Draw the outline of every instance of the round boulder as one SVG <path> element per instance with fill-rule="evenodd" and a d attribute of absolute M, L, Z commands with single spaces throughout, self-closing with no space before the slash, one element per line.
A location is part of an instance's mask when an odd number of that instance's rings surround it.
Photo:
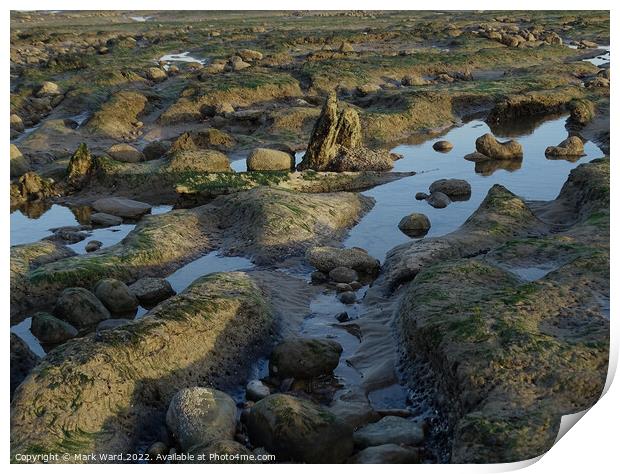
<path fill-rule="evenodd" d="M 444 152 L 448 152 L 453 149 L 453 144 L 448 141 L 444 140 L 440 140 L 442 141 L 438 141 L 433 144 L 433 148 L 435 151 Z"/>
<path fill-rule="evenodd" d="M 551 156 L 580 156 L 584 155 L 584 145 L 582 141 L 579 137 L 575 136 L 570 136 L 565 140 L 561 142 L 558 146 L 551 146 L 546 148 L 545 154 Z"/>
<path fill-rule="evenodd" d="M 10 117 L 10 128 L 15 131 L 20 133 L 24 131 L 25 127 L 23 122 L 20 116 L 16 114 L 11 114 Z"/>
<path fill-rule="evenodd" d="M 324 246 L 320 247 L 312 247 L 306 253 L 306 257 L 310 264 L 322 272 L 327 273 L 337 267 L 344 267 L 354 269 L 358 274 L 374 276 L 379 273 L 380 265 L 379 261 L 368 254 L 365 250 L 358 248 L 350 248 L 346 249 Z"/>
<path fill-rule="evenodd" d="M 523 149 L 521 145 L 514 140 L 509 140 L 505 142 L 499 142 L 491 133 L 487 133 L 476 139 L 476 150 L 486 156 L 492 159 L 504 160 L 515 159 L 522 159 L 523 155 Z"/>
<path fill-rule="evenodd" d="M 355 303 L 357 301 L 357 297 L 354 291 L 346 291 L 339 294 L 339 300 L 344 304 L 350 305 Z"/>
<path fill-rule="evenodd" d="M 112 313 L 121 314 L 134 312 L 138 306 L 138 300 L 135 295 L 130 292 L 128 287 L 122 282 L 115 279 L 110 278 L 101 280 L 95 285 L 94 292 L 97 297 Z"/>
<path fill-rule="evenodd" d="M 171 401 L 166 414 L 166 424 L 181 448 L 185 451 L 195 446 L 202 445 L 207 445 L 214 441 L 227 439 L 232 440 L 235 433 L 236 423 L 236 405 L 233 399 L 225 393 L 211 388 L 199 387 L 184 388 L 175 394 Z"/>
<path fill-rule="evenodd" d="M 430 220 L 428 218 L 425 214 L 417 213 L 413 213 L 409 215 L 402 218 L 397 227 L 405 234 L 411 237 L 422 237 L 427 233 L 431 226 Z"/>
<path fill-rule="evenodd" d="M 333 281 L 337 283 L 350 283 L 357 280 L 358 276 L 356 271 L 350 268 L 344 267 L 336 267 L 329 272 L 329 278 Z"/>
<path fill-rule="evenodd" d="M 275 394 L 261 400 L 253 406 L 248 417 L 248 434 L 253 445 L 264 448 L 275 455 L 279 461 L 292 461 L 308 463 L 340 463 L 349 457 L 353 449 L 352 428 L 340 421 L 337 417 L 327 410 L 314 403 L 283 394 Z"/>
<path fill-rule="evenodd" d="M 271 374 L 281 379 L 292 377 L 302 379 L 311 379 L 318 376 L 331 374 L 338 365 L 343 348 L 338 342 L 329 339 L 309 338 L 296 338 L 287 340 L 277 345 L 272 352 L 269 363 L 269 370 Z"/>
<path fill-rule="evenodd" d="M 294 166 L 294 157 L 291 155 L 285 152 L 277 150 L 264 148 L 257 148 L 252 151 L 246 160 L 247 171 L 278 171 L 291 170 Z"/>
<path fill-rule="evenodd" d="M 60 87 L 55 83 L 48 81 L 44 81 L 35 96 L 39 98 L 43 97 L 56 96 L 62 94 Z"/>
<path fill-rule="evenodd" d="M 115 160 L 128 163 L 136 163 L 144 160 L 145 158 L 143 153 L 134 147 L 128 144 L 124 143 L 120 143 L 111 146 L 106 152 L 107 154 Z"/>
<path fill-rule="evenodd" d="M 171 285 L 168 281 L 162 278 L 146 277 L 136 281 L 136 282 L 129 286 L 129 291 L 136 296 L 140 304 L 147 309 L 152 308 L 160 302 L 167 299 L 176 294 Z"/>
<path fill-rule="evenodd" d="M 429 193 L 439 192 L 443 193 L 452 200 L 467 200 L 471 195 L 471 186 L 467 181 L 460 179 L 441 179 L 432 183 L 429 188 Z"/>
<path fill-rule="evenodd" d="M 146 78 L 154 82 L 160 82 L 164 81 L 167 77 L 167 75 L 166 71 L 160 68 L 156 67 L 150 67 L 152 68 L 148 68 L 145 72 Z"/>
<path fill-rule="evenodd" d="M 224 172 L 228 173 L 233 171 L 230 166 L 229 158 L 224 153 L 214 150 L 186 150 L 173 153 L 167 166 L 169 171 L 189 171 L 205 173 L 216 172 Z"/>
<path fill-rule="evenodd" d="M 38 312 L 33 315 L 30 329 L 33 335 L 42 343 L 55 344 L 62 343 L 78 335 L 77 329 L 70 324 L 64 321 L 59 319 L 48 313 L 42 312 Z"/>
<path fill-rule="evenodd" d="M 442 192 L 433 192 L 427 199 L 428 204 L 435 208 L 439 208 L 438 209 L 447 207 L 451 202 L 450 198 Z"/>
<path fill-rule="evenodd" d="M 20 176 L 24 174 L 28 171 L 30 166 L 28 162 L 16 145 L 10 143 L 10 177 L 15 178 Z"/>
<path fill-rule="evenodd" d="M 55 305 L 53 313 L 57 317 L 69 323 L 79 329 L 91 327 L 103 320 L 110 318 L 110 313 L 97 297 L 89 291 L 83 288 L 67 288 L 62 292 Z"/>
<path fill-rule="evenodd" d="M 270 389 L 262 381 L 258 380 L 251 380 L 246 387 L 246 398 L 251 401 L 258 401 L 270 395 Z"/>

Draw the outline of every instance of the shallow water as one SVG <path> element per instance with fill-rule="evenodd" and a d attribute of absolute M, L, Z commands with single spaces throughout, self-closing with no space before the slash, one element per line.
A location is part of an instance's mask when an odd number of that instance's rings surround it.
<path fill-rule="evenodd" d="M 600 45 L 595 49 L 603 50 L 603 52 L 595 57 L 585 59 L 583 60 L 591 63 L 596 66 L 600 66 L 606 63 L 610 62 L 610 45 Z M 578 49 L 576 45 L 568 45 L 569 48 L 574 49 Z"/>
<path fill-rule="evenodd" d="M 145 22 L 153 18 L 152 16 L 131 16 L 130 19 L 137 22 Z"/>
<path fill-rule="evenodd" d="M 10 214 L 10 239 L 11 245 L 15 245 L 36 242 L 53 234 L 49 229 L 68 226 L 79 226 L 80 222 L 74 213 L 68 207 L 54 204 L 40 216 L 35 218 L 30 217 L 18 209 Z M 86 231 L 89 235 L 85 240 L 68 246 L 78 253 L 85 253 L 84 247 L 89 240 L 100 240 L 105 247 L 118 243 L 134 228 L 136 224 L 122 224 L 118 226 L 99 228 Z M 152 207 L 151 215 L 164 213 L 171 210 L 173 206 L 165 205 Z"/>
<path fill-rule="evenodd" d="M 418 171 L 416 175 L 377 187 L 362 193 L 375 199 L 375 206 L 350 233 L 344 244 L 348 247 L 357 246 L 367 249 L 370 254 L 382 261 L 387 251 L 395 246 L 412 240 L 397 229 L 398 223 L 402 217 L 414 212 L 426 213 L 432 223 L 427 237 L 438 236 L 454 231 L 475 211 L 493 185 L 500 184 L 527 200 L 550 200 L 557 196 L 571 169 L 586 161 L 603 156 L 599 148 L 591 142 L 585 144 L 586 155 L 573 162 L 546 158 L 544 152 L 547 146 L 556 145 L 568 136 L 565 126 L 566 116 L 543 123 L 532 134 L 512 136 L 523 145 L 524 155 L 520 168 L 513 170 L 498 169 L 494 171 L 486 169 L 462 158 L 475 150 L 475 139 L 491 130 L 486 123 L 476 120 L 449 131 L 441 139 L 449 141 L 455 146 L 449 153 L 441 153 L 433 150 L 432 144 L 440 138 L 416 145 L 401 145 L 391 150 L 405 157 L 395 162 L 394 171 Z M 435 209 L 425 201 L 416 201 L 414 195 L 418 192 L 428 192 L 429 185 L 442 178 L 453 178 L 466 179 L 472 186 L 472 195 L 468 201 L 454 202 L 444 209 Z M 497 135 L 498 139 L 503 140 L 508 138 Z"/>
<path fill-rule="evenodd" d="M 159 58 L 159 61 L 170 62 L 168 63 L 175 62 L 194 62 L 202 64 L 206 63 L 206 59 L 201 59 L 190 56 L 190 51 L 180 53 L 173 53 L 165 55 Z"/>
<path fill-rule="evenodd" d="M 166 278 L 170 283 L 173 289 L 178 293 L 184 290 L 194 281 L 198 278 L 213 273 L 246 270 L 255 266 L 249 259 L 241 257 L 232 257 L 222 256 L 217 252 L 213 251 L 189 263 L 167 277 Z M 146 313 L 146 309 L 139 307 L 136 317 L 140 317 Z"/>
<path fill-rule="evenodd" d="M 556 197 L 571 169 L 584 162 L 604 155 L 593 143 L 585 143 L 586 155 L 573 162 L 547 159 L 543 152 L 548 145 L 556 145 L 567 137 L 565 126 L 566 116 L 544 122 L 531 132 L 528 127 L 514 128 L 506 132 L 523 145 L 524 157 L 520 165 L 509 169 L 489 169 L 466 160 L 462 157 L 475 149 L 475 138 L 490 131 L 486 123 L 476 120 L 449 131 L 441 138 L 451 142 L 455 146 L 449 153 L 440 153 L 432 149 L 432 144 L 441 137 L 420 144 L 398 146 L 392 150 L 405 156 L 395 163 L 394 171 L 418 171 L 416 175 L 376 187 L 363 193 L 376 199 L 374 207 L 350 232 L 344 243 L 346 247 L 357 246 L 367 249 L 371 255 L 383 261 L 388 250 L 411 239 L 400 232 L 397 225 L 401 218 L 413 212 L 422 212 L 430 218 L 432 226 L 427 236 L 439 236 L 456 230 L 478 207 L 492 185 L 498 183 L 527 200 L 548 200 Z M 367 310 L 361 301 L 368 287 L 357 291 L 358 303 L 351 305 L 342 305 L 334 291 L 319 294 L 311 301 L 309 317 L 304 320 L 299 331 L 300 337 L 326 337 L 336 339 L 343 346 L 343 353 L 335 374 L 346 388 L 361 383 L 360 375 L 346 360 L 354 354 L 359 344 L 355 329 L 355 319 Z M 66 207 L 55 205 L 38 219 L 29 219 L 18 211 L 11 214 L 11 243 L 33 242 L 49 234 L 48 228 L 78 224 L 75 215 Z M 216 252 L 211 252 L 182 267 L 167 278 L 178 293 L 199 277 L 214 272 L 250 269 L 253 265 L 250 260 L 240 257 L 222 257 Z M 415 201 L 415 192 L 427 192 L 431 183 L 442 178 L 466 179 L 472 185 L 472 195 L 468 201 L 454 202 L 444 209 L 434 209 L 424 201 Z M 405 387 L 396 384 L 370 393 L 369 398 L 375 408 L 402 408 L 406 406 L 407 392 Z M 70 247 L 81 253 L 88 240 L 99 239 L 107 246 L 120 241 L 134 226 L 124 224 L 115 228 L 96 229 L 91 237 Z M 10 329 L 20 335 L 36 353 L 41 354 L 43 350 L 37 340 L 29 332 L 30 318 Z M 524 280 L 538 279 L 552 269 L 529 267 L 513 270 Z M 267 376 L 267 358 L 259 358 L 252 367 L 249 379 Z M 245 171 L 245 155 L 232 155 L 231 167 L 237 171 Z M 343 310 L 349 314 L 351 321 L 339 326 L 335 316 Z M 237 401 L 243 401 L 244 393 L 242 386 L 232 393 Z M 166 212 L 170 207 L 153 208 L 153 213 Z M 139 307 L 136 317 L 142 317 L 148 310 Z M 303 151 L 296 154 L 296 162 L 302 161 Z M 495 134 L 501 141 L 507 137 Z"/>

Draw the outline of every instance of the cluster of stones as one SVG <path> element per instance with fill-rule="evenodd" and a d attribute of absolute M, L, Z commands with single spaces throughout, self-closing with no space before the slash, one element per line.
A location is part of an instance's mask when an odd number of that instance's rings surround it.
<path fill-rule="evenodd" d="M 227 393 L 208 387 L 192 387 L 181 390 L 172 398 L 166 414 L 166 425 L 170 436 L 167 442 L 158 441 L 148 449 L 153 461 L 178 450 L 196 455 L 214 453 L 247 454 L 274 454 L 277 462 L 334 463 L 346 462 L 361 463 L 391 462 L 414 463 L 420 460 L 420 446 L 425 438 L 424 423 L 407 418 L 408 412 L 398 412 L 398 416 L 383 416 L 374 410 L 362 389 L 352 388 L 342 393 L 327 406 L 315 402 L 308 390 L 316 380 L 333 378 L 333 371 L 338 365 L 343 348 L 333 340 L 317 338 L 288 338 L 275 346 L 269 360 L 269 376 L 262 380 L 251 380 L 246 387 L 246 401 L 240 407 L 240 414 L 234 401 Z"/>
<path fill-rule="evenodd" d="M 31 323 L 31 331 L 41 343 L 48 345 L 57 345 L 79 335 L 91 331 L 95 328 L 97 333 L 130 323 L 139 305 L 148 308 L 152 308 L 160 302 L 174 295 L 174 291 L 167 280 L 159 278 L 145 277 L 128 286 L 119 280 L 108 278 L 101 280 L 94 286 L 93 291 L 79 287 L 65 289 L 58 298 L 51 314 L 46 312 L 38 312 L 33 315 Z"/>
<path fill-rule="evenodd" d="M 348 305 L 356 303 L 357 299 L 356 291 L 363 287 L 359 280 L 366 281 L 374 279 L 378 275 L 380 268 L 379 261 L 367 253 L 364 249 L 358 248 L 312 247 L 306 253 L 306 259 L 317 270 L 311 274 L 311 279 L 314 284 L 322 284 L 329 283 L 333 285 L 341 302 Z"/>
<path fill-rule="evenodd" d="M 21 107 L 21 115 L 15 114 L 11 114 L 10 121 L 11 139 L 15 138 L 27 128 L 36 125 L 58 105 L 64 100 L 64 92 L 55 82 L 45 81 L 36 89 L 30 97 L 27 97 Z"/>
<path fill-rule="evenodd" d="M 475 33 L 491 40 L 496 41 L 510 47 L 518 47 L 537 46 L 543 43 L 551 45 L 562 45 L 562 39 L 556 32 L 544 30 L 542 27 L 534 27 L 529 29 L 521 28 L 515 25 L 502 25 L 500 26 L 481 26 Z"/>

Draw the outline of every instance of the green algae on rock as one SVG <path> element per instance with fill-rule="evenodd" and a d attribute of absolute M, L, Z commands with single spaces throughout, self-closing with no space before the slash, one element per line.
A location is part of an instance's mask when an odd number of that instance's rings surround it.
<path fill-rule="evenodd" d="M 272 309 L 261 290 L 248 274 L 235 272 L 210 275 L 197 280 L 184 291 L 159 305 L 140 320 L 117 328 L 70 341 L 52 351 L 18 389 L 11 408 L 11 452 L 24 452 L 42 448 L 51 452 L 94 452 L 131 451 L 136 438 L 147 425 L 155 426 L 161 422 L 172 396 L 181 388 L 227 382 L 226 373 L 236 373 L 245 366 L 250 354 L 264 343 L 273 321 Z"/>

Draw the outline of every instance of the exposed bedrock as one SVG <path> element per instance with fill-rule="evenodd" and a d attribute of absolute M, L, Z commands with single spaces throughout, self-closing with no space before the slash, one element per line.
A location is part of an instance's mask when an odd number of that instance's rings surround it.
<path fill-rule="evenodd" d="M 163 426 L 166 410 L 174 394 L 183 388 L 201 386 L 225 388 L 244 379 L 248 363 L 271 341 L 270 334 L 293 311 L 301 317 L 307 314 L 311 291 L 305 282 L 279 273 L 256 272 L 252 273 L 231 272 L 214 274 L 198 279 L 184 291 L 157 306 L 141 319 L 121 326 L 67 342 L 50 352 L 16 391 L 11 409 L 11 448 L 13 452 L 29 452 L 37 448 L 52 452 L 132 452 L 137 438 Z M 274 286 L 295 295 L 295 308 L 286 305 L 269 292 Z"/>
<path fill-rule="evenodd" d="M 599 159 L 575 168 L 555 200 L 528 204 L 498 185 L 492 188 L 478 210 L 458 230 L 448 235 L 402 244 L 389 252 L 381 274 L 365 298 L 367 312 L 357 319 L 363 342 L 348 362 L 361 371 L 367 392 L 395 383 L 398 357 L 393 338 L 400 340 L 402 363 L 412 388 L 428 378 L 428 371 L 420 372 L 421 362 L 431 367 L 430 402 L 441 400 L 443 413 L 453 437 L 448 449 L 452 462 L 507 462 L 532 458 L 546 451 L 555 439 L 561 415 L 582 411 L 597 401 L 605 382 L 608 361 L 609 313 L 609 159 Z M 394 326 L 394 332 L 384 330 Z"/>
<path fill-rule="evenodd" d="M 88 254 L 66 258 L 58 262 L 40 265 L 30 272 L 29 255 L 17 254 L 15 263 L 16 269 L 11 276 L 12 319 L 23 319 L 25 310 L 52 304 L 59 293 L 66 287 L 83 287 L 91 290 L 100 279 L 114 278 L 128 284 L 144 276 L 159 276 L 171 273 L 185 263 L 218 245 L 223 253 L 234 255 L 248 255 L 257 263 L 274 263 L 290 257 L 301 256 L 311 246 L 334 243 L 372 207 L 374 200 L 359 194 L 347 193 L 301 194 L 264 187 L 217 198 L 212 203 L 189 210 L 176 210 L 164 214 L 144 217 L 120 243 Z"/>
<path fill-rule="evenodd" d="M 609 332 L 609 160 L 595 160 L 573 170 L 556 200 L 532 205 L 533 211 L 555 231 L 533 238 L 527 233 L 513 234 L 513 238 L 505 239 L 505 233 L 497 235 L 487 251 L 477 256 L 471 240 L 457 240 L 458 252 L 446 258 L 427 260 L 413 279 L 400 290 L 401 302 L 395 314 L 404 347 L 409 356 L 406 365 L 418 358 L 428 361 L 437 376 L 436 388 L 445 398 L 444 409 L 452 427 L 451 462 L 509 462 L 536 457 L 549 449 L 556 438 L 561 416 L 587 409 L 595 403 L 602 392 L 608 369 Z M 523 218 L 517 213 L 514 217 L 519 228 Z"/>
<path fill-rule="evenodd" d="M 388 151 L 376 151 L 367 149 L 363 145 L 362 128 L 358 112 L 350 106 L 340 106 L 335 93 L 330 93 L 315 124 L 303 159 L 299 166 L 300 170 L 311 169 L 317 171 L 389 171 L 393 166 L 393 160 Z"/>

